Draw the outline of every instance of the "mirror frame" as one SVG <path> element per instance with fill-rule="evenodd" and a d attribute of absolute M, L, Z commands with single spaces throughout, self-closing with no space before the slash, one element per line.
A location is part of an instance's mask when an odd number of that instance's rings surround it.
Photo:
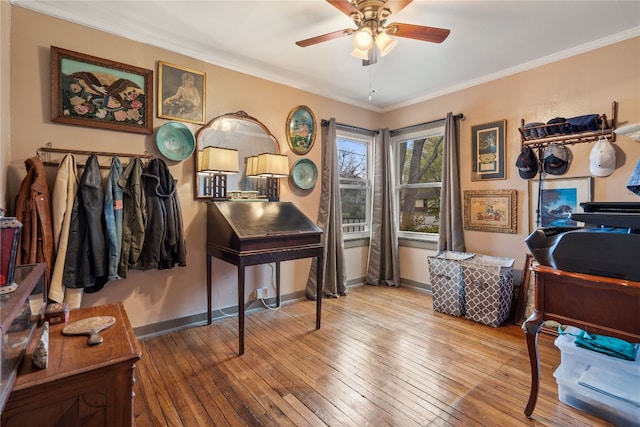
<path fill-rule="evenodd" d="M 275 149 L 274 154 L 281 154 L 281 148 L 277 139 L 263 123 L 254 117 L 249 115 L 244 110 L 240 110 L 234 113 L 225 113 L 214 118 L 197 130 L 195 134 L 196 144 L 196 148 L 193 155 L 194 175 L 194 198 L 197 200 L 211 200 L 212 196 L 210 195 L 200 195 L 200 186 L 198 176 L 198 153 L 202 148 L 200 138 L 202 133 L 210 129 L 217 120 L 226 119 L 234 119 L 247 121 L 256 124 L 263 129 L 267 137 L 271 139 L 274 144 Z M 239 151 L 241 157 L 247 157 L 242 155 L 242 151 Z M 231 191 L 235 189 L 227 189 Z"/>

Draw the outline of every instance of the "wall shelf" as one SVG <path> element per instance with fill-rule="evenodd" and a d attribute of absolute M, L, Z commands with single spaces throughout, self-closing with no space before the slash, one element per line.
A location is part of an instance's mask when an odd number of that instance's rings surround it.
<path fill-rule="evenodd" d="M 521 118 L 521 127 L 518 128 L 521 138 L 521 148 L 530 147 L 534 149 L 539 148 L 543 148 L 552 143 L 564 145 L 593 142 L 597 141 L 600 137 L 605 136 L 613 143 L 616 139 L 615 129 L 617 124 L 617 109 L 618 105 L 616 101 L 612 101 L 612 110 L 611 119 L 610 121 L 605 113 L 598 116 L 601 121 L 601 129 L 594 131 L 588 131 L 573 133 L 555 133 L 553 128 L 557 128 L 566 124 L 566 122 L 561 123 L 545 124 L 537 126 L 525 127 L 525 120 Z M 529 131 L 541 129 L 548 136 L 540 137 L 533 137 L 529 135 Z"/>

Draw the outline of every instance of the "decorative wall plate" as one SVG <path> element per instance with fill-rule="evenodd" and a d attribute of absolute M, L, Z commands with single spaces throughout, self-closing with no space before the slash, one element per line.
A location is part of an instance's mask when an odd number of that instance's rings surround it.
<path fill-rule="evenodd" d="M 162 155 L 171 160 L 180 161 L 187 159 L 192 155 L 195 149 L 195 137 L 189 128 L 184 124 L 177 122 L 168 122 L 159 128 L 156 135 L 156 144 Z"/>
<path fill-rule="evenodd" d="M 316 166 L 312 160 L 306 158 L 302 158 L 295 162 L 292 167 L 290 175 L 293 183 L 299 188 L 305 190 L 311 189 L 315 186 L 318 176 L 318 171 Z"/>

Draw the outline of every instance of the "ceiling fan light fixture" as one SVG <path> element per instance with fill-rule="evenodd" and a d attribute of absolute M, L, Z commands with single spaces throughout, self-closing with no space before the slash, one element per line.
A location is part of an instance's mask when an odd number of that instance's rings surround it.
<path fill-rule="evenodd" d="M 381 56 L 385 56 L 387 54 L 396 46 L 397 42 L 398 41 L 389 36 L 386 32 L 382 31 L 377 36 L 375 40 L 380 52 Z"/>
<path fill-rule="evenodd" d="M 363 27 L 357 31 L 353 34 L 353 44 L 355 49 L 365 51 L 369 49 L 373 46 L 374 40 L 371 29 L 367 27 Z"/>
<path fill-rule="evenodd" d="M 364 50 L 356 48 L 354 48 L 354 50 L 350 54 L 360 59 L 365 60 L 365 61 L 369 59 L 368 50 Z"/>

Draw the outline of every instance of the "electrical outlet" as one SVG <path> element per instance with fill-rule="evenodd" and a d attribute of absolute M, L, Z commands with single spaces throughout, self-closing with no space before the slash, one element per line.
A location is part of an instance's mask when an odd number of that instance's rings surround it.
<path fill-rule="evenodd" d="M 255 299 L 263 299 L 268 298 L 269 295 L 268 288 L 257 288 L 255 291 Z"/>

